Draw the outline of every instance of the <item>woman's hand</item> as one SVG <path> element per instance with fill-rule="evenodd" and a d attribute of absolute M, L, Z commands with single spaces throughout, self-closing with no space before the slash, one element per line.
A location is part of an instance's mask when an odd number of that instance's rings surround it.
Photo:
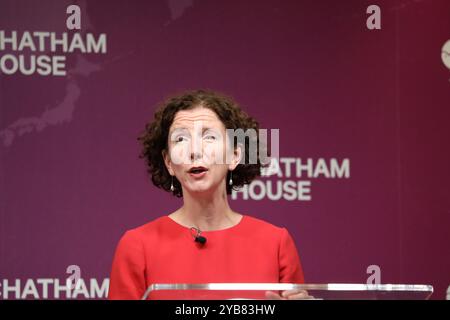
<path fill-rule="evenodd" d="M 296 289 L 298 290 L 286 290 L 281 293 L 281 295 L 278 293 L 271 291 L 266 291 L 265 295 L 267 299 L 274 300 L 299 300 L 314 299 L 314 297 L 313 296 L 309 296 L 308 292 L 305 290 L 300 290 Z"/>

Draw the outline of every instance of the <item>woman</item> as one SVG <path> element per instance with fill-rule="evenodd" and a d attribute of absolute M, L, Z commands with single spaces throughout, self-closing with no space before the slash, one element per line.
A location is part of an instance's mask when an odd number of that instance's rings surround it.
<path fill-rule="evenodd" d="M 140 227 L 126 232 L 121 239 L 115 253 L 110 280 L 109 299 L 140 299 L 151 283 L 267 282 L 304 283 L 304 278 L 300 260 L 293 240 L 285 228 L 280 228 L 256 218 L 236 212 L 230 208 L 227 197 L 232 190 L 249 183 L 260 174 L 262 164 L 259 158 L 250 164 L 251 138 L 245 139 L 245 144 L 237 144 L 237 138 L 230 136 L 226 129 L 260 130 L 258 123 L 244 112 L 231 98 L 212 91 L 198 90 L 184 93 L 166 100 L 156 113 L 154 119 L 138 139 L 144 145 L 140 157 L 145 159 L 153 184 L 183 199 L 183 204 L 178 210 L 158 218 Z M 266 291 L 266 297 L 274 299 L 293 299 L 305 297 L 305 292 L 285 291 L 280 294 Z M 160 291 L 149 298 L 175 298 Z M 262 150 L 256 150 L 259 156 Z"/>

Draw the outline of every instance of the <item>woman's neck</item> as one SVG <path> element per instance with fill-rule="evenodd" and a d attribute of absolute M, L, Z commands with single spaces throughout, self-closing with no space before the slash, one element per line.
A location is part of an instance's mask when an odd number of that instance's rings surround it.
<path fill-rule="evenodd" d="M 225 188 L 224 190 L 216 190 L 217 193 L 206 196 L 200 196 L 191 194 L 188 192 L 183 192 L 184 205 L 177 211 L 176 215 L 180 223 L 186 226 L 194 226 L 203 231 L 219 230 L 231 227 L 238 223 L 241 215 L 235 212 L 233 212 L 229 206 L 227 196 Z"/>

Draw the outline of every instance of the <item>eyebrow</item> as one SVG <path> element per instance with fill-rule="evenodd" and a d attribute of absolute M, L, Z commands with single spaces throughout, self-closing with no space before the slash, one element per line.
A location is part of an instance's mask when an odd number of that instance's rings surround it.
<path fill-rule="evenodd" d="M 189 128 L 183 127 L 175 127 L 170 131 L 168 132 L 171 133 L 177 130 L 186 130 Z M 215 128 L 209 127 L 202 126 L 204 127 L 201 129 L 203 129 L 202 132 L 212 129 L 213 130 L 215 130 Z"/>

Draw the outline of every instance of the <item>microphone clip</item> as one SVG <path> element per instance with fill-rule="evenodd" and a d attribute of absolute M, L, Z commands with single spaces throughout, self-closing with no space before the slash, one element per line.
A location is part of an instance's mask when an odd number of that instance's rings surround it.
<path fill-rule="evenodd" d="M 191 234 L 193 237 L 195 242 L 197 242 L 203 245 L 205 244 L 207 240 L 206 237 L 202 236 L 201 235 L 201 230 L 195 227 L 191 227 L 190 232 L 191 230 Z"/>

